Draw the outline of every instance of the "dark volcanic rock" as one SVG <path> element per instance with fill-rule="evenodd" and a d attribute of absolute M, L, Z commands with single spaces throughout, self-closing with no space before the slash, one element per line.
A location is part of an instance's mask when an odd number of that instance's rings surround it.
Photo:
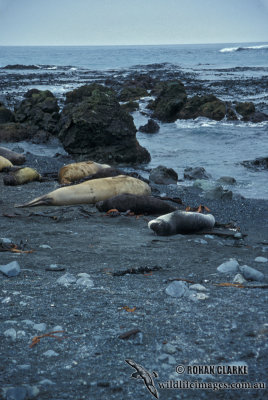
<path fill-rule="evenodd" d="M 6 108 L 4 104 L 0 102 L 0 124 L 11 122 L 14 122 L 15 120 L 15 118 L 13 112 Z"/>
<path fill-rule="evenodd" d="M 257 169 L 255 170 L 262 169 L 268 169 L 268 157 L 261 157 L 254 160 L 243 161 L 241 164 L 246 167 L 252 169 Z"/>
<path fill-rule="evenodd" d="M 216 120 L 220 120 L 224 118 L 226 111 L 226 107 L 225 103 L 213 95 L 207 95 L 203 96 L 195 96 L 187 100 L 187 101 L 183 108 L 179 113 L 178 118 L 183 119 L 194 119 L 198 117 L 204 117 Z"/>
<path fill-rule="evenodd" d="M 152 119 L 149 119 L 147 123 L 147 124 L 144 125 L 139 127 L 139 131 L 146 133 L 156 133 L 158 132 L 160 128 L 158 124 Z"/>
<path fill-rule="evenodd" d="M 4 124 L 0 124 L 0 141 L 7 142 L 17 142 L 22 140 L 26 140 L 30 139 L 35 132 L 36 131 L 31 128 L 26 126 L 27 125 L 16 123 L 8 123 Z"/>
<path fill-rule="evenodd" d="M 131 101 L 121 105 L 121 108 L 127 112 L 130 113 L 135 111 L 139 109 L 139 105 L 138 102 L 134 101 Z"/>
<path fill-rule="evenodd" d="M 149 177 L 149 180 L 157 184 L 162 184 L 166 185 L 171 184 L 176 184 L 178 180 L 178 176 L 176 172 L 171 168 L 169 168 L 159 165 L 161 166 L 155 167 L 157 168 L 152 169 Z"/>
<path fill-rule="evenodd" d="M 207 173 L 203 167 L 198 167 L 192 168 L 194 167 L 189 167 L 184 170 L 184 178 L 187 179 L 191 180 L 202 179 L 209 179 L 211 176 Z"/>
<path fill-rule="evenodd" d="M 187 97 L 184 85 L 179 81 L 170 81 L 163 83 L 163 87 L 158 96 L 149 106 L 153 111 L 153 117 L 165 122 L 172 122 L 176 120 L 180 111 L 184 105 L 186 101 Z"/>
<path fill-rule="evenodd" d="M 43 130 L 49 133 L 55 134 L 57 129 L 57 125 L 59 118 L 59 109 L 56 98 L 54 96 L 49 90 L 42 91 L 35 89 L 31 89 L 24 95 L 25 99 L 21 102 L 19 106 L 15 108 L 15 113 L 16 121 L 22 123 L 26 123 L 31 126 L 36 128 L 36 130 Z"/>
<path fill-rule="evenodd" d="M 148 95 L 148 93 L 146 89 L 139 87 L 135 87 L 135 86 L 133 87 L 124 87 L 121 91 L 119 97 L 118 96 L 119 101 L 132 101 L 137 100 Z"/>
<path fill-rule="evenodd" d="M 262 112 L 258 111 L 256 111 L 254 104 L 251 102 L 246 102 L 242 103 L 237 103 L 236 106 L 236 111 L 243 117 L 243 121 L 247 121 L 256 123 L 266 121 L 268 120 L 268 115 Z"/>
<path fill-rule="evenodd" d="M 18 64 L 14 64 L 12 65 L 8 65 L 2 68 L 2 69 L 19 70 L 34 70 L 39 69 L 41 68 L 35 65 L 26 65 Z"/>
<path fill-rule="evenodd" d="M 97 161 L 113 163 L 136 163 L 149 162 L 150 156 L 147 150 L 140 146 L 136 138 L 136 129 L 132 117 L 125 111 L 121 107 L 113 91 L 98 84 L 82 86 L 82 87 L 66 94 L 66 104 L 61 114 L 59 138 L 62 142 L 64 148 L 78 160 L 93 159 Z"/>

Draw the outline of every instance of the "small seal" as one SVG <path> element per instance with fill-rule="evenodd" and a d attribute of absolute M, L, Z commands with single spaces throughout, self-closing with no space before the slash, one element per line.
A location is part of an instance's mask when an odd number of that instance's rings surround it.
<path fill-rule="evenodd" d="M 0 156 L 0 172 L 1 172 L 6 169 L 11 169 L 9 168 L 13 167 L 13 164 L 6 158 L 2 156 Z"/>
<path fill-rule="evenodd" d="M 76 181 L 78 181 L 90 175 L 92 175 L 98 172 L 103 169 L 110 168 L 110 165 L 104 164 L 95 163 L 94 161 L 87 161 L 85 162 L 73 163 L 62 167 L 59 171 L 58 177 L 59 181 L 59 183 L 64 184 L 70 184 Z"/>
<path fill-rule="evenodd" d="M 152 196 L 140 196 L 133 194 L 122 194 L 97 203 L 96 206 L 98 210 L 106 212 L 111 209 L 116 209 L 120 212 L 124 212 L 129 210 L 137 214 L 160 215 L 169 213 L 178 209 L 174 206 L 173 206 L 162 200 L 156 198 Z"/>
<path fill-rule="evenodd" d="M 22 205 L 18 205 L 15 207 L 28 207 L 45 205 L 50 206 L 72 205 L 79 204 L 94 204 L 99 201 L 102 201 L 114 196 L 125 193 L 140 195 L 151 195 L 151 189 L 148 184 L 137 179 L 128 176 L 120 175 L 120 176 L 91 180 L 79 184 L 62 187 Z"/>
<path fill-rule="evenodd" d="M 20 165 L 24 163 L 25 161 L 25 156 L 21 154 L 15 152 L 9 149 L 4 147 L 0 147 L 0 156 L 4 157 L 10 161 L 13 165 Z"/>
<path fill-rule="evenodd" d="M 11 169 L 11 170 L 7 176 L 5 176 L 3 180 L 5 185 L 7 185 L 12 186 L 25 184 L 33 181 L 37 181 L 41 180 L 41 176 L 40 175 L 35 169 L 27 167 L 17 168 Z"/>
<path fill-rule="evenodd" d="M 159 217 L 153 220 L 148 223 L 148 227 L 154 231 L 157 235 L 164 236 L 179 234 L 188 234 L 193 233 L 207 229 L 212 229 L 215 223 L 215 219 L 213 215 L 209 214 L 203 214 L 195 212 L 191 212 L 181 211 L 178 210 L 173 212 Z"/>

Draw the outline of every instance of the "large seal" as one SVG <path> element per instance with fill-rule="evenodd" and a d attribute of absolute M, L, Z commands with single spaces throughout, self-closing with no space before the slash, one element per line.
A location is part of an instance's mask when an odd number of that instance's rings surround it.
<path fill-rule="evenodd" d="M 33 181 L 37 181 L 41 180 L 41 176 L 40 175 L 35 169 L 27 167 L 22 167 L 24 168 L 17 168 L 11 169 L 11 170 L 7 176 L 5 176 L 3 180 L 5 185 L 7 185 L 11 186 L 25 184 Z"/>
<path fill-rule="evenodd" d="M 107 211 L 111 209 L 116 209 L 120 212 L 124 212 L 130 210 L 137 214 L 142 214 L 157 215 L 166 214 L 178 209 L 174 206 L 173 206 L 162 200 L 156 198 L 152 196 L 140 196 L 132 194 L 122 194 L 97 203 L 96 206 L 99 211 Z"/>
<path fill-rule="evenodd" d="M 9 168 L 13 167 L 13 164 L 6 158 L 2 156 L 0 156 L 0 172 L 1 172 L 6 169 L 11 169 Z"/>
<path fill-rule="evenodd" d="M 92 180 L 75 185 L 62 187 L 22 205 L 16 207 L 26 207 L 46 205 L 56 206 L 82 204 L 94 204 L 99 201 L 102 201 L 114 196 L 125 193 L 141 195 L 151 195 L 151 190 L 149 185 L 135 178 L 122 175 L 118 176 Z"/>
<path fill-rule="evenodd" d="M 177 211 L 161 216 L 153 220 L 148 223 L 148 227 L 154 231 L 158 235 L 165 236 L 179 234 L 187 234 L 196 232 L 201 231 L 207 229 L 212 229 L 215 223 L 215 219 L 213 215 L 209 214 L 203 214 L 195 212 Z"/>
<path fill-rule="evenodd" d="M 0 147 L 0 156 L 4 157 L 10 161 L 13 165 L 20 165 L 24 163 L 25 161 L 25 156 L 21 154 L 15 152 L 9 149 L 4 147 Z"/>
<path fill-rule="evenodd" d="M 59 183 L 64 184 L 70 184 L 76 181 L 78 181 L 90 175 L 92 175 L 98 172 L 103 169 L 108 168 L 110 168 L 110 165 L 104 164 L 95 163 L 94 161 L 85 161 L 87 162 L 82 162 L 69 164 L 61 168 L 58 175 Z"/>

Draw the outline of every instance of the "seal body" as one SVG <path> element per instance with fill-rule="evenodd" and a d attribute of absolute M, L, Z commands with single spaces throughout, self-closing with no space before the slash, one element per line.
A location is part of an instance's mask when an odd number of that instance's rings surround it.
<path fill-rule="evenodd" d="M 10 161 L 13 165 L 20 165 L 24 163 L 25 161 L 25 156 L 21 154 L 15 152 L 9 149 L 4 147 L 0 147 L 0 156 L 4 157 Z"/>
<path fill-rule="evenodd" d="M 76 181 L 78 181 L 90 175 L 96 174 L 98 172 L 102 170 L 110 167 L 109 165 L 96 163 L 93 161 L 85 161 L 87 162 L 82 162 L 69 164 L 61 168 L 58 175 L 59 183 L 64 184 L 70 184 Z"/>
<path fill-rule="evenodd" d="M 203 214 L 195 212 L 178 211 L 179 210 L 159 217 L 153 220 L 148 223 L 148 227 L 154 231 L 158 235 L 165 236 L 179 234 L 186 234 L 193 233 L 207 229 L 212 229 L 215 223 L 215 219 L 213 215 L 209 214 Z"/>
<path fill-rule="evenodd" d="M 112 177 L 124 174 L 125 173 L 121 170 L 111 167 L 107 168 L 102 169 L 95 173 L 91 175 L 89 175 L 82 179 L 81 181 L 97 179 L 109 177 Z"/>
<path fill-rule="evenodd" d="M 5 185 L 9 185 L 11 186 L 25 184 L 34 181 L 39 181 L 41 178 L 40 174 L 35 170 L 35 169 L 27 167 L 23 167 L 25 168 L 18 168 L 14 171 L 11 171 L 3 180 Z"/>
<path fill-rule="evenodd" d="M 62 187 L 43 196 L 37 198 L 28 203 L 16 207 L 26 207 L 46 205 L 52 205 L 56 206 L 82 204 L 94 204 L 99 201 L 102 201 L 114 196 L 125 193 L 130 193 L 140 195 L 149 195 L 151 192 L 149 185 L 135 178 L 122 175 L 118 176 L 92 180 L 78 184 Z"/>
<path fill-rule="evenodd" d="M 124 212 L 130 210 L 137 214 L 146 214 L 159 215 L 169 213 L 175 211 L 177 208 L 169 204 L 162 200 L 156 198 L 152 196 L 140 196 L 133 194 L 122 194 L 97 203 L 96 206 L 99 211 L 107 211 L 111 209 L 116 209 L 120 212 Z"/>
<path fill-rule="evenodd" d="M 7 168 L 8 169 L 14 166 L 13 165 L 7 158 L 6 158 L 2 156 L 0 156 L 0 172 Z"/>

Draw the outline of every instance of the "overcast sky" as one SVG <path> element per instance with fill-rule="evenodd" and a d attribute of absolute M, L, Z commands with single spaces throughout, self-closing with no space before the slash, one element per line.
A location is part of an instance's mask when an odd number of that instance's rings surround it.
<path fill-rule="evenodd" d="M 268 0 L 0 0 L 0 45 L 99 45 L 162 44 L 201 43 L 268 42 Z"/>

